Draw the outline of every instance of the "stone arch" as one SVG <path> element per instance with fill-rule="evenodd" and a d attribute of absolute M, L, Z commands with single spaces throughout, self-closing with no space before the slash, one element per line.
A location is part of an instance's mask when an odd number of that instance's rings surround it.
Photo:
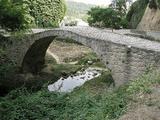
<path fill-rule="evenodd" d="M 27 51 L 27 52 L 24 57 L 23 59 L 22 66 L 22 71 L 23 73 L 28 72 L 36 74 L 42 69 L 45 62 L 45 55 L 48 48 L 50 44 L 56 37 L 57 36 L 48 36 L 50 37 L 40 38 L 40 39 L 35 41 L 30 47 Z"/>
<path fill-rule="evenodd" d="M 45 55 L 47 50 L 49 46 L 52 42 L 53 40 L 57 38 L 60 39 L 68 39 L 68 38 L 73 40 L 83 45 L 92 49 L 97 55 L 104 64 L 105 64 L 105 60 L 103 59 L 103 55 L 105 51 L 106 48 L 105 43 L 104 41 L 99 42 L 99 40 L 98 39 L 94 39 L 86 37 L 76 34 L 73 33 L 68 31 L 64 32 L 65 31 L 54 31 L 50 33 L 50 31 L 45 31 L 47 32 L 44 32 L 32 35 L 28 38 L 29 40 L 33 41 L 24 55 L 23 59 L 22 60 L 21 69 L 23 73 L 31 73 L 36 74 L 41 71 L 41 70 L 44 66 L 45 62 Z M 48 33 L 48 37 L 47 35 Z M 45 33 L 47 34 L 44 34 Z"/>
<path fill-rule="evenodd" d="M 28 39 L 29 39 L 32 41 L 33 41 L 29 48 L 26 52 L 23 58 L 22 63 L 22 71 L 23 73 L 27 72 L 36 74 L 41 71 L 45 62 L 45 57 L 46 51 L 53 39 L 57 38 L 64 39 L 68 38 L 72 39 L 77 42 L 82 44 L 92 49 L 106 66 L 111 72 L 112 76 L 115 81 L 115 84 L 119 84 L 118 85 L 126 81 L 126 77 L 130 73 L 126 72 L 125 71 L 128 66 L 128 64 L 122 62 L 123 59 L 126 58 L 126 47 L 125 45 L 123 46 L 120 44 L 113 43 L 109 41 L 102 40 L 97 38 L 90 37 L 81 35 L 82 34 L 75 33 L 71 31 L 65 30 L 48 30 L 50 31 L 39 32 L 41 33 L 31 35 Z M 125 66 L 125 70 L 124 68 Z"/>
<path fill-rule="evenodd" d="M 106 32 L 92 28 L 78 28 L 72 27 L 74 28 L 59 28 L 51 30 L 45 30 L 41 32 L 32 34 L 23 40 L 21 41 L 30 41 L 31 44 L 24 47 L 24 50 L 20 49 L 16 49 L 20 54 L 15 56 L 14 58 L 18 65 L 22 65 L 22 71 L 25 72 L 29 72 L 36 73 L 41 70 L 42 66 L 43 66 L 45 61 L 44 57 L 46 53 L 46 51 L 53 39 L 58 36 L 60 38 L 70 38 L 88 47 L 92 48 L 92 49 L 98 56 L 106 66 L 106 67 L 110 69 L 114 80 L 116 85 L 120 85 L 134 79 L 145 72 L 146 70 L 146 65 L 152 65 L 152 63 L 155 68 L 160 68 L 160 44 L 158 44 L 158 42 L 151 41 L 147 41 L 143 39 L 139 38 L 130 37 L 123 35 L 107 32 Z M 9 52 L 14 50 L 15 48 L 11 49 Z"/>

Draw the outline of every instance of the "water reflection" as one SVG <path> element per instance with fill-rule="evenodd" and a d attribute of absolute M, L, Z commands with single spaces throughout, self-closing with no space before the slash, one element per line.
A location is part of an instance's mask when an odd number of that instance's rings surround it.
<path fill-rule="evenodd" d="M 101 75 L 101 69 L 93 68 L 90 68 L 86 69 L 86 70 L 82 72 L 78 71 L 73 77 L 73 75 L 68 77 L 69 78 L 61 78 L 56 82 L 55 83 L 48 86 L 48 90 L 51 91 L 66 92 L 71 92 L 75 87 L 83 85 L 86 81 L 90 80 L 97 77 Z"/>

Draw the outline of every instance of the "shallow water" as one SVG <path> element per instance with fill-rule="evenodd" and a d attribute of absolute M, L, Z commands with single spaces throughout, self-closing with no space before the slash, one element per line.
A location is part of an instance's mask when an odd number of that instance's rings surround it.
<path fill-rule="evenodd" d="M 78 71 L 74 76 L 70 76 L 67 78 L 63 78 L 63 77 L 58 80 L 58 81 L 54 83 L 49 85 L 48 88 L 49 91 L 65 92 L 71 92 L 75 87 L 82 86 L 85 82 L 97 77 L 101 75 L 101 72 L 102 70 L 94 68 L 90 68 L 86 69 L 86 70 L 82 72 Z"/>

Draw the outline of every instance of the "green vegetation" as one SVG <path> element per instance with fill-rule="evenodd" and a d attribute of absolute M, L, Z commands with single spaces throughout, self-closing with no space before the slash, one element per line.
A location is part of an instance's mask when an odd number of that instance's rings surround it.
<path fill-rule="evenodd" d="M 152 10 L 152 8 L 156 9 L 160 6 L 159 2 L 160 2 L 159 0 L 150 0 L 152 1 L 146 0 L 138 0 L 134 2 L 130 8 L 130 9 L 127 14 L 126 1 L 127 0 L 118 0 L 115 8 L 111 6 L 115 6 L 111 4 L 109 8 L 102 8 L 98 7 L 92 8 L 91 9 L 88 13 L 89 16 L 88 21 L 91 26 L 101 27 L 114 28 L 121 28 L 121 27 L 125 28 L 129 28 L 136 29 L 141 20 L 143 16 L 145 11 L 148 4 L 149 2 L 149 6 Z"/>
<path fill-rule="evenodd" d="M 153 85 L 157 85 L 160 84 L 160 75 L 159 71 L 153 71 L 155 72 L 150 72 L 143 75 L 133 82 L 131 83 L 127 90 L 129 92 L 133 94 L 138 93 L 149 93 L 152 91 L 152 87 Z"/>
<path fill-rule="evenodd" d="M 34 76 L 31 74 L 19 74 L 19 68 L 16 67 L 13 62 L 9 60 L 11 59 L 7 59 L 5 54 L 6 54 L 4 50 L 2 49 L 0 49 L 0 59 L 1 57 L 0 64 L 1 62 L 0 69 L 0 86 L 1 94 L 5 94 L 9 91 L 19 87 L 24 86 L 29 89 L 31 89 L 34 91 L 41 89 L 44 84 L 48 83 L 52 83 L 56 81 L 61 77 L 66 77 L 72 74 L 76 74 L 75 73 L 83 68 L 84 69 L 90 66 L 102 67 L 105 68 L 105 67 L 100 61 L 97 57 L 95 53 L 89 53 L 84 56 L 85 57 L 79 58 L 76 61 L 78 60 L 78 63 L 74 65 L 75 64 L 57 64 L 55 59 L 52 57 L 48 55 L 46 57 L 46 66 L 38 75 Z M 66 42 L 73 43 L 73 41 L 69 39 L 67 39 L 63 41 Z M 93 62 L 89 64 L 88 61 L 92 61 Z"/>
<path fill-rule="evenodd" d="M 102 75 L 90 81 L 87 81 L 83 86 L 75 88 L 74 92 L 68 93 L 49 92 L 46 88 L 48 84 L 57 81 L 61 76 L 66 77 L 86 67 L 91 66 L 105 67 L 96 56 L 94 53 L 90 53 L 78 60 L 78 63 L 74 65 L 68 64 L 58 64 L 47 55 L 47 63 L 45 68 L 36 77 L 31 74 L 19 74 L 19 70 L 13 62 L 13 61 L 6 57 L 5 44 L 3 46 L 3 37 L 1 37 L 0 48 L 0 94 L 9 93 L 5 96 L 0 98 L 0 119 L 3 120 L 116 120 L 126 113 L 128 107 L 132 103 L 137 103 L 134 98 L 138 95 L 150 95 L 154 92 L 153 90 L 156 86 L 160 87 L 160 74 L 158 70 L 153 72 L 149 71 L 137 79 L 125 85 L 115 88 L 113 79 L 111 73 L 108 71 L 103 71 Z M 10 31 L 16 30 L 25 29 L 34 24 L 39 27 L 44 27 L 57 26 L 64 16 L 65 8 L 63 1 L 59 0 L 46 0 L 48 1 L 40 0 L 0 0 L 0 26 Z M 100 7 L 93 8 L 88 13 L 90 16 L 89 21 L 91 25 L 95 26 L 110 27 L 114 28 L 127 27 L 127 22 L 124 16 L 126 14 L 124 10 L 125 6 L 120 6 L 117 11 L 111 8 L 98 8 Z M 136 27 L 142 17 L 148 1 L 139 0 L 133 4 L 127 16 L 131 26 Z M 67 38 L 66 42 L 72 43 L 73 41 Z M 144 101 L 143 101 L 143 104 L 152 106 Z M 151 6 L 154 7 L 155 3 Z M 28 7 L 30 10 L 28 13 Z"/>
<path fill-rule="evenodd" d="M 66 7 L 64 1 L 65 0 L 25 0 L 25 4 L 28 6 L 30 15 L 34 18 L 34 22 L 36 25 L 36 27 L 52 27 L 59 26 L 60 21 L 62 20 L 64 16 L 66 11 Z"/>
<path fill-rule="evenodd" d="M 30 90 L 36 91 L 42 88 L 43 85 L 47 83 L 52 83 L 56 81 L 61 77 L 66 77 L 77 72 L 77 71 L 81 70 L 82 66 L 81 65 L 77 65 L 61 64 L 57 64 L 56 65 L 55 60 L 48 59 L 47 61 L 49 65 L 43 70 L 38 75 L 34 76 L 31 74 L 19 74 L 18 68 L 13 64 L 10 62 L 3 63 L 0 67 L 0 95 L 3 95 L 16 88 L 22 87 L 23 86 Z M 47 72 L 45 71 L 49 71 L 49 73 Z"/>
<path fill-rule="evenodd" d="M 160 9 L 160 0 L 157 0 L 159 9 Z"/>
<path fill-rule="evenodd" d="M 83 86 L 76 89 L 70 93 L 64 93 L 48 92 L 47 90 L 43 89 L 39 91 L 34 93 L 28 92 L 25 88 L 19 89 L 13 91 L 5 97 L 0 97 L 0 111 L 2 120 L 13 120 L 17 119 L 21 120 L 28 119 L 42 119 L 61 120 L 65 119 L 70 120 L 74 119 L 78 120 L 82 119 L 91 120 L 108 120 L 117 119 L 126 112 L 127 107 L 130 102 L 136 102 L 131 100 L 135 95 L 141 93 L 146 94 L 151 94 L 146 88 L 151 90 L 152 86 L 157 84 L 158 86 L 160 83 L 160 75 L 158 71 L 144 75 L 140 78 L 128 85 L 122 86 L 119 88 L 112 91 L 109 91 L 107 86 L 110 85 L 112 80 L 109 73 L 104 73 L 99 77 L 91 81 L 86 82 Z"/>
<path fill-rule="evenodd" d="M 12 82 L 12 79 L 8 79 L 12 77 L 9 77 L 15 75 L 15 70 L 16 72 L 17 68 L 13 62 L 8 58 L 6 57 L 6 53 L 4 48 L 0 47 L 0 95 L 2 95 L 6 93 L 7 91 L 8 93 L 8 89 L 7 90 L 5 86 L 6 86 L 7 84 L 9 89 L 10 84 L 9 86 L 7 82 L 7 80 L 11 80 Z"/>
<path fill-rule="evenodd" d="M 0 0 L 0 27 L 1 27 L 7 30 L 11 31 L 15 30 L 26 29 L 28 28 L 30 23 L 31 23 L 31 18 L 30 20 L 29 14 L 26 7 L 24 6 L 23 5 L 23 0 L 16 1 L 14 0 Z"/>
<path fill-rule="evenodd" d="M 149 1 L 150 0 L 136 0 L 138 1 L 134 2 L 130 8 L 129 12 L 127 14 L 127 19 L 129 22 L 129 27 L 135 29 L 138 25 L 142 18 L 146 9 L 147 5 Z"/>
<path fill-rule="evenodd" d="M 57 27 L 64 16 L 66 11 L 66 7 L 64 1 L 65 0 L 0 0 L 0 15 L 1 13 L 0 20 L 0 27 L 1 27 L 9 31 L 17 31 L 30 28 L 31 27 Z"/>
<path fill-rule="evenodd" d="M 114 118 L 118 116 L 121 112 L 117 112 L 113 113 L 113 111 L 119 110 L 121 111 L 121 110 L 125 103 L 121 103 L 123 100 L 122 96 L 120 101 L 120 99 L 115 99 L 113 102 L 113 99 L 120 96 L 120 93 L 115 93 L 112 97 L 110 93 L 106 94 L 102 93 L 102 95 L 106 95 L 104 96 L 96 95 L 94 96 L 86 91 L 85 89 L 80 89 L 79 87 L 79 91 L 77 88 L 76 92 L 65 94 L 54 93 L 49 92 L 46 90 L 42 90 L 36 93 L 29 93 L 24 89 L 11 92 L 9 95 L 4 98 L 1 98 L 1 103 L 0 105 L 2 109 L 1 110 L 2 115 L 1 119 L 3 120 L 16 119 L 22 120 L 23 119 L 54 119 L 60 120 L 65 119 L 91 119 L 95 120 L 106 117 L 107 118 Z M 103 80 L 99 82 L 103 83 L 104 81 Z M 75 94 L 78 92 L 80 94 Z M 117 103 L 113 105 L 112 103 Z M 108 103 L 105 102 L 108 100 Z M 98 78 L 101 79 L 101 77 Z"/>
<path fill-rule="evenodd" d="M 117 1 L 116 6 L 116 8 L 115 8 L 119 13 L 121 16 L 122 17 L 126 15 L 127 11 L 127 5 L 126 4 L 127 0 L 115 0 Z"/>
<path fill-rule="evenodd" d="M 100 27 L 113 28 L 118 29 L 122 27 L 127 29 L 128 23 L 125 17 L 127 9 L 126 8 L 126 1 L 124 0 L 118 0 L 117 3 L 117 4 L 116 8 L 113 8 L 111 4 L 110 7 L 106 8 L 102 8 L 98 7 L 91 8 L 90 12 L 89 10 L 88 13 L 89 16 L 88 21 L 89 25 L 92 26 Z"/>
<path fill-rule="evenodd" d="M 98 59 L 96 54 L 94 53 L 90 53 L 86 55 L 80 59 L 78 61 L 77 65 L 85 65 L 87 67 L 92 66 L 90 67 L 95 67 L 106 68 L 106 66 L 99 60 L 101 59 Z"/>
<path fill-rule="evenodd" d="M 88 61 L 92 61 L 94 63 L 100 61 L 97 57 L 95 53 L 89 53 L 89 54 L 80 59 L 77 64 L 84 65 L 88 65 Z"/>
<path fill-rule="evenodd" d="M 38 76 L 29 78 L 27 82 L 20 88 L 14 90 L 4 97 L 0 97 L 0 114 L 1 120 L 13 120 L 20 119 L 18 120 L 33 119 L 38 119 L 65 120 L 63 119 L 70 120 L 74 119 L 79 120 L 83 119 L 90 120 L 116 120 L 124 114 L 126 113 L 128 106 L 132 103 L 137 102 L 135 97 L 140 94 L 143 95 L 148 94 L 152 94 L 153 90 L 153 86 L 160 86 L 160 76 L 159 71 L 150 72 L 146 73 L 136 80 L 132 82 L 127 85 L 122 86 L 119 88 L 114 88 L 114 82 L 110 72 L 108 71 L 103 71 L 102 75 L 90 81 L 87 81 L 83 86 L 75 88 L 74 92 L 68 93 L 64 93 L 50 92 L 45 88 L 47 88 L 47 84 L 52 83 L 59 79 L 61 76 L 66 77 L 71 74 L 73 74 L 77 71 L 81 69 L 82 67 L 89 66 L 88 61 L 93 61 L 91 66 L 99 63 L 99 59 L 97 59 L 95 53 L 90 53 L 84 57 L 80 59 L 77 65 L 61 64 L 56 64 L 55 60 L 52 60 L 47 57 L 47 62 L 49 65 L 43 69 L 51 70 L 51 72 L 44 72 L 47 70 L 43 70 Z M 0 69 L 1 76 L 6 75 L 4 74 L 8 75 L 11 69 L 7 71 L 7 67 L 2 65 Z M 151 102 L 144 102 L 145 105 L 153 105 L 151 104 L 158 105 Z M 5 53 L 3 49 L 1 49 L 0 52 L 1 55 L 5 56 Z M 10 81 L 14 79 L 11 74 L 9 77 L 11 77 Z M 7 72 L 2 75 L 1 74 L 5 71 Z M 7 81 L 7 85 L 10 85 L 8 82 Z M 72 42 L 70 39 L 68 42 Z M 2 59 L 5 57 L 1 57 Z M 13 83 L 10 84 L 14 85 Z"/>

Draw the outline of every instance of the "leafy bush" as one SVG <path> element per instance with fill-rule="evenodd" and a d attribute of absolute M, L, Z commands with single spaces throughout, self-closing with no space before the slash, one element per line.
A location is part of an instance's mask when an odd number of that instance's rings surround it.
<path fill-rule="evenodd" d="M 65 94 L 61 93 L 49 92 L 46 90 L 42 90 L 38 92 L 34 93 L 30 93 L 23 88 L 13 91 L 5 97 L 1 97 L 0 100 L 0 108 L 1 120 L 12 120 L 16 119 L 20 120 L 29 119 L 38 119 L 65 120 L 63 119 L 72 120 L 74 119 L 79 120 L 83 119 L 94 120 L 108 120 L 112 119 L 117 118 L 122 114 L 124 113 L 124 110 L 127 104 L 126 98 L 125 89 L 119 89 L 113 92 L 109 92 L 107 93 L 106 91 L 99 94 L 94 95 L 87 92 L 86 90 L 82 89 L 77 90 L 74 92 Z M 103 80 L 104 84 L 107 80 Z M 100 80 L 103 77 L 99 77 Z M 98 83 L 98 77 L 97 79 L 97 85 Z"/>
<path fill-rule="evenodd" d="M 58 26 L 60 22 L 63 18 L 65 14 L 66 8 L 64 1 L 65 0 L 0 0 L 0 27 L 1 27 L 7 30 L 13 31 L 22 29 L 26 29 L 32 26 L 41 27 L 53 27 Z"/>
<path fill-rule="evenodd" d="M 37 27 L 53 27 L 58 26 L 60 22 L 63 18 L 65 14 L 66 10 L 66 8 L 64 0 L 24 0 L 26 4 L 29 8 L 29 12 L 31 16 L 35 19 L 33 24 L 36 24 Z"/>
<path fill-rule="evenodd" d="M 24 88 L 18 89 L 13 91 L 5 97 L 0 97 L 0 112 L 1 120 L 12 120 L 19 119 L 17 120 L 32 119 L 36 119 L 65 120 L 63 119 L 72 120 L 74 119 L 79 120 L 85 119 L 90 120 L 110 120 L 114 119 L 114 120 L 118 119 L 121 115 L 125 113 L 128 103 L 133 102 L 131 96 L 141 93 L 146 93 L 150 92 L 150 88 L 154 85 L 160 85 L 160 76 L 159 71 L 155 71 L 144 75 L 143 76 L 127 85 L 122 86 L 117 89 L 117 88 L 112 91 L 102 89 L 99 92 L 100 87 L 108 87 L 109 82 L 111 79 L 110 74 L 106 73 L 99 77 L 85 83 L 83 86 L 76 89 L 73 92 L 64 94 L 64 93 L 49 92 L 44 89 L 34 93 L 29 92 Z M 94 88 L 95 93 L 91 93 L 91 91 Z"/>

